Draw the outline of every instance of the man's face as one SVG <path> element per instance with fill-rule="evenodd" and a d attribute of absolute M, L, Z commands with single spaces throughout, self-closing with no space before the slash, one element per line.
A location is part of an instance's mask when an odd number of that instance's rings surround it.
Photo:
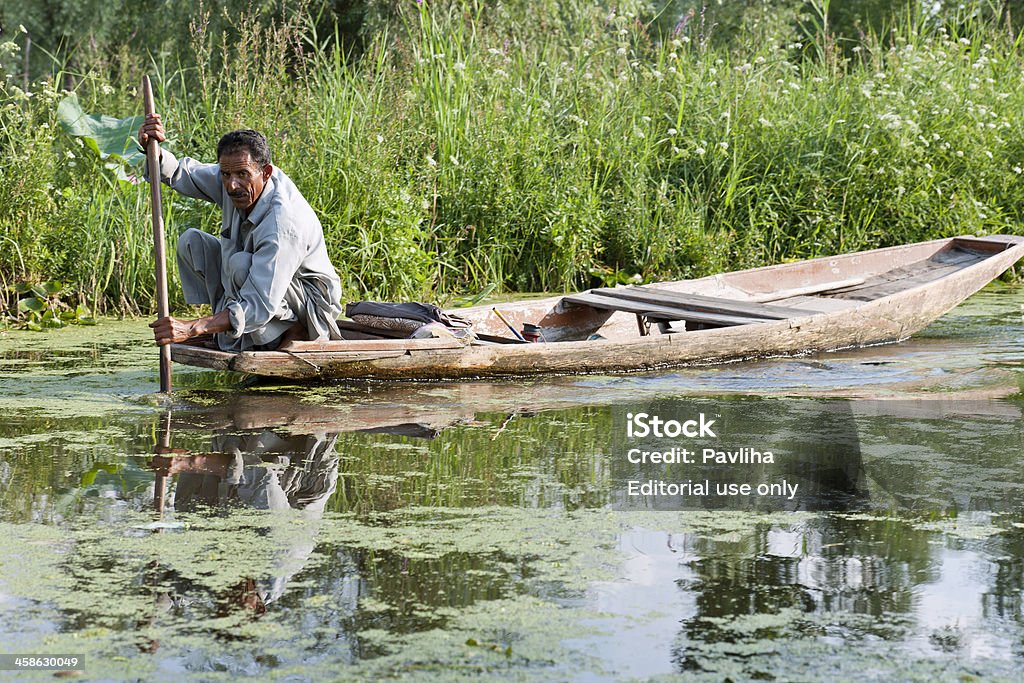
<path fill-rule="evenodd" d="M 227 152 L 220 157 L 219 162 L 222 183 L 236 209 L 248 212 L 256 202 L 272 172 L 272 166 L 268 164 L 260 168 L 252 158 L 248 150 L 244 149 L 236 151 Z"/>

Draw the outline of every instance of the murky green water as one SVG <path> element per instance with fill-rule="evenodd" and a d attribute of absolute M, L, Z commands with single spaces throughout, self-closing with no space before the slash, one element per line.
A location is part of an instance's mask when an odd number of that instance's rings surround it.
<path fill-rule="evenodd" d="M 637 375 L 572 377 L 511 383 L 238 387 L 236 376 L 177 368 L 173 404 L 156 397 L 155 357 L 143 321 L 52 333 L 0 335 L 0 652 L 85 655 L 84 680 L 479 680 L 922 680 L 1017 680 L 1024 657 L 1024 399 L 1024 287 L 988 289 L 906 344 L 816 356 Z M 667 450 L 668 446 L 774 452 L 774 462 L 632 463 L 628 450 Z M 705 414 L 717 436 L 692 439 L 627 436 L 628 417 L 641 412 L 684 421 Z M 710 482 L 681 496 L 629 495 L 629 482 Z M 715 487 L 784 483 L 794 495 L 716 495 Z M 17 676 L 52 681 L 52 671 Z"/>

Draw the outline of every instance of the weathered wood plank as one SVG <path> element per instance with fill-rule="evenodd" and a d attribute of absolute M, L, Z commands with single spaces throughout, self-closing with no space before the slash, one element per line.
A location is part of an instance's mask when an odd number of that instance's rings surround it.
<path fill-rule="evenodd" d="M 397 349 L 388 351 L 314 352 L 295 353 L 283 351 L 243 352 L 238 354 L 232 366 L 235 371 L 268 376 L 313 378 L 311 377 L 330 376 L 329 370 L 337 371 L 341 366 L 355 363 L 401 357 L 409 354 L 408 350 Z"/>
<path fill-rule="evenodd" d="M 217 370 L 230 370 L 232 362 L 237 354 L 198 346 L 183 344 L 171 344 L 171 351 L 172 361 Z"/>
<path fill-rule="evenodd" d="M 891 295 L 905 290 L 941 279 L 976 263 L 983 261 L 991 255 L 958 249 L 952 249 L 935 254 L 930 258 L 882 273 L 867 279 L 862 285 L 834 294 L 834 298 L 869 301 Z"/>
<path fill-rule="evenodd" d="M 358 340 L 302 341 L 294 341 L 280 347 L 279 351 L 295 353 L 324 352 L 340 352 L 410 350 L 419 350 L 443 348 L 459 348 L 464 345 L 460 340 L 452 338 L 425 338 L 423 339 L 394 339 Z"/>
<path fill-rule="evenodd" d="M 789 288 L 768 293 L 755 295 L 750 298 L 750 302 L 759 303 L 774 302 L 799 296 L 820 295 L 828 295 L 834 292 L 859 286 L 865 282 L 865 277 L 858 277 L 841 280 L 818 283 L 800 287 Z"/>
<path fill-rule="evenodd" d="M 651 319 L 676 321 L 681 320 L 697 322 L 705 324 L 723 326 L 742 325 L 763 322 L 767 319 L 689 310 L 672 306 L 641 303 L 586 293 L 564 296 L 563 301 L 572 304 L 607 310 L 623 311 L 646 316 Z"/>
<path fill-rule="evenodd" d="M 803 310 L 750 302 L 678 292 L 652 286 L 592 289 L 590 293 L 613 298 L 619 298 L 644 303 L 649 303 L 712 313 L 734 314 L 750 317 L 773 319 L 785 319 L 809 314 L 808 310 Z"/>
<path fill-rule="evenodd" d="M 1021 236 L 997 235 L 983 237 L 956 237 L 953 241 L 954 246 L 969 249 L 992 253 L 997 253 L 1011 247 L 1015 243 L 1013 239 L 1020 240 Z"/>
<path fill-rule="evenodd" d="M 859 303 L 853 300 L 845 299 L 839 299 L 828 296 L 804 296 L 794 296 L 781 301 L 787 306 L 798 309 L 804 308 L 808 314 L 830 313 L 857 307 Z"/>

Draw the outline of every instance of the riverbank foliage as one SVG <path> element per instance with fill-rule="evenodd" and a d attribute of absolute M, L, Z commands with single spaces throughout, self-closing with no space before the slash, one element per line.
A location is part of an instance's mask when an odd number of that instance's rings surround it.
<path fill-rule="evenodd" d="M 124 117 L 140 114 L 139 78 L 150 73 L 174 153 L 211 161 L 219 134 L 243 125 L 267 132 L 278 164 L 295 180 L 319 215 L 349 297 L 442 299 L 494 285 L 510 291 L 567 291 L 637 274 L 648 282 L 965 233 L 1020 232 L 1024 198 L 1024 85 L 1019 32 L 1001 11 L 880 11 L 879 6 L 904 7 L 904 3 L 863 2 L 867 19 L 848 19 L 841 34 L 828 1 L 747 0 L 720 14 L 694 3 L 465 2 L 364 2 L 356 20 L 339 5 L 256 3 L 253 11 L 214 11 L 199 4 L 174 25 L 145 24 L 151 52 L 111 16 L 73 50 L 35 45 L 25 61 L 26 38 L 8 16 L 0 44 L 0 183 L 0 284 L 12 305 L 16 283 L 60 280 L 78 300 L 98 312 L 152 312 L 153 268 L 147 185 L 122 179 L 80 139 L 60 127 L 56 108 L 72 89 L 85 112 Z M 214 230 L 219 218 L 214 208 L 164 192 L 169 243 L 189 225 Z M 172 306 L 182 306 L 175 268 L 171 266 Z M 42 51 L 51 62 L 48 73 L 31 73 Z"/>

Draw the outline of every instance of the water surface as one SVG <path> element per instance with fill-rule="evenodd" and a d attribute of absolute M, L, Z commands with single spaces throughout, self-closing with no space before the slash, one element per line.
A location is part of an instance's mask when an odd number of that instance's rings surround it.
<path fill-rule="evenodd" d="M 156 358 L 142 320 L 41 334 L 0 332 L 0 638 L 7 653 L 84 653 L 83 680 L 382 680 L 623 680 L 1016 680 L 1024 658 L 1024 468 L 1020 389 L 1024 359 L 1024 289 L 997 285 L 984 291 L 907 343 L 830 354 L 619 376 L 562 377 L 520 382 L 290 385 L 241 385 L 238 376 L 176 367 L 174 401 L 156 396 Z M 777 450 L 773 463 L 660 465 L 630 463 L 626 451 L 683 442 L 626 436 L 627 415 L 642 412 L 683 419 L 702 413 L 716 420 L 716 445 Z M 627 496 L 627 483 L 658 478 L 754 485 L 785 480 L 800 485 L 795 497 Z M 18 676 L 52 681 L 47 672 Z"/>

